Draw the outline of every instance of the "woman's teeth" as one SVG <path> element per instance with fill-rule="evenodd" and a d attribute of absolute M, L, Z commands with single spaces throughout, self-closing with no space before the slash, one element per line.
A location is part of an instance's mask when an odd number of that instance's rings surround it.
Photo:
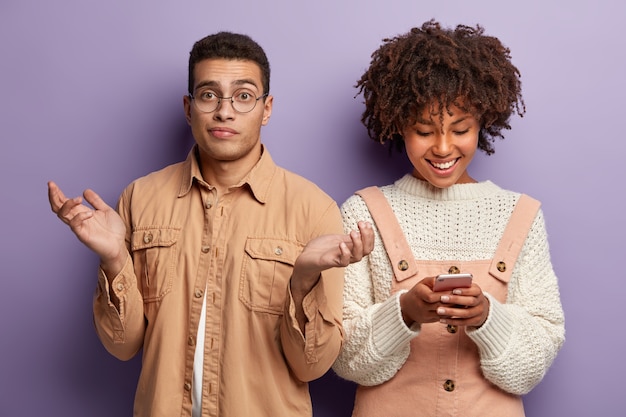
<path fill-rule="evenodd" d="M 444 163 L 436 163 L 432 162 L 431 164 L 435 167 L 439 169 L 443 170 L 447 169 L 451 167 L 455 164 L 456 160 L 451 160 L 451 161 Z"/>

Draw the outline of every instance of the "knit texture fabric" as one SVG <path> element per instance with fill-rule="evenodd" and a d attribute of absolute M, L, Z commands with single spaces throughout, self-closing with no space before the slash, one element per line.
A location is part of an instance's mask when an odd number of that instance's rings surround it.
<path fill-rule="evenodd" d="M 466 331 L 479 349 L 481 370 L 487 379 L 505 391 L 519 395 L 527 393 L 541 380 L 552 363 L 564 340 L 564 319 L 557 279 L 552 267 L 543 214 L 539 211 L 516 263 L 509 283 L 507 300 L 504 305 L 488 294 L 490 305 L 489 317 L 480 329 Z M 407 174 L 391 185 L 381 187 L 395 214 L 416 259 L 441 261 L 448 260 L 468 261 L 492 258 L 520 194 L 502 189 L 490 181 L 455 185 L 442 190 Z M 345 231 L 357 229 L 357 222 L 363 220 L 373 222 L 376 240 L 373 252 L 359 262 L 347 267 L 344 290 L 344 323 L 345 337 L 343 349 L 333 368 L 339 376 L 365 386 L 381 384 L 393 377 L 408 358 L 410 340 L 419 335 L 419 325 L 408 328 L 402 319 L 399 302 L 400 293 L 391 294 L 393 272 L 378 231 L 362 198 L 354 194 L 341 206 Z"/>

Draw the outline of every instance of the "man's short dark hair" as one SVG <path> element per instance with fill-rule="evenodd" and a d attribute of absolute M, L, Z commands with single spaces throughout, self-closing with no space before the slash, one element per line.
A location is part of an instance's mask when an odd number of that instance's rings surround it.
<path fill-rule="evenodd" d="M 261 76 L 264 93 L 269 93 L 270 83 L 270 66 L 266 55 L 262 47 L 248 36 L 243 34 L 222 31 L 218 33 L 207 36 L 195 43 L 190 53 L 189 62 L 188 88 L 189 94 L 193 94 L 194 82 L 194 70 L 197 63 L 206 59 L 217 58 L 233 60 L 248 60 L 256 63 L 259 67 L 261 71 Z"/>

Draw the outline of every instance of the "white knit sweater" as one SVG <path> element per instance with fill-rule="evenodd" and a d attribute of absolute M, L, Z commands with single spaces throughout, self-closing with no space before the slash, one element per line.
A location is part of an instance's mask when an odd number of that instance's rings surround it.
<path fill-rule="evenodd" d="M 535 220 L 514 269 L 508 288 L 507 302 L 503 305 L 488 294 L 490 301 L 489 317 L 480 329 L 466 331 L 478 347 L 484 377 L 505 391 L 519 395 L 529 392 L 544 376 L 564 341 L 564 319 L 557 280 L 551 264 L 543 214 L 540 210 Z M 491 259 L 520 194 L 502 189 L 491 182 L 454 185 L 445 189 L 438 189 L 407 174 L 393 184 L 381 188 L 392 207 L 416 259 L 469 261 Z M 350 265 L 346 270 L 344 297 L 344 318 L 345 340 L 342 351 L 333 368 L 339 376 L 365 386 L 380 384 L 390 379 L 407 360 L 410 340 L 419 334 L 419 325 L 409 330 L 402 319 L 399 303 L 399 293 L 390 295 L 393 272 L 379 234 L 374 224 L 376 240 L 373 252 L 360 262 Z M 342 206 L 345 231 L 354 230 L 359 220 L 374 221 L 360 196 L 351 196 Z"/>

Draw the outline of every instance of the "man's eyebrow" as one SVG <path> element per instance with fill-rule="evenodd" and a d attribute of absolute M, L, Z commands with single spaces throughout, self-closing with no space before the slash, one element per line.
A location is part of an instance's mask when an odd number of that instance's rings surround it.
<path fill-rule="evenodd" d="M 221 87 L 221 83 L 211 80 L 207 80 L 201 82 L 196 86 L 194 90 L 197 90 L 201 88 L 213 88 L 217 89 Z M 251 85 L 258 89 L 258 87 L 255 81 L 251 79 L 243 79 L 237 80 L 230 84 L 236 87 L 239 87 L 247 85 Z"/>
<path fill-rule="evenodd" d="M 232 84 L 238 86 L 248 84 L 258 88 L 258 87 L 256 83 L 253 79 L 244 79 L 240 80 L 237 80 Z"/>

